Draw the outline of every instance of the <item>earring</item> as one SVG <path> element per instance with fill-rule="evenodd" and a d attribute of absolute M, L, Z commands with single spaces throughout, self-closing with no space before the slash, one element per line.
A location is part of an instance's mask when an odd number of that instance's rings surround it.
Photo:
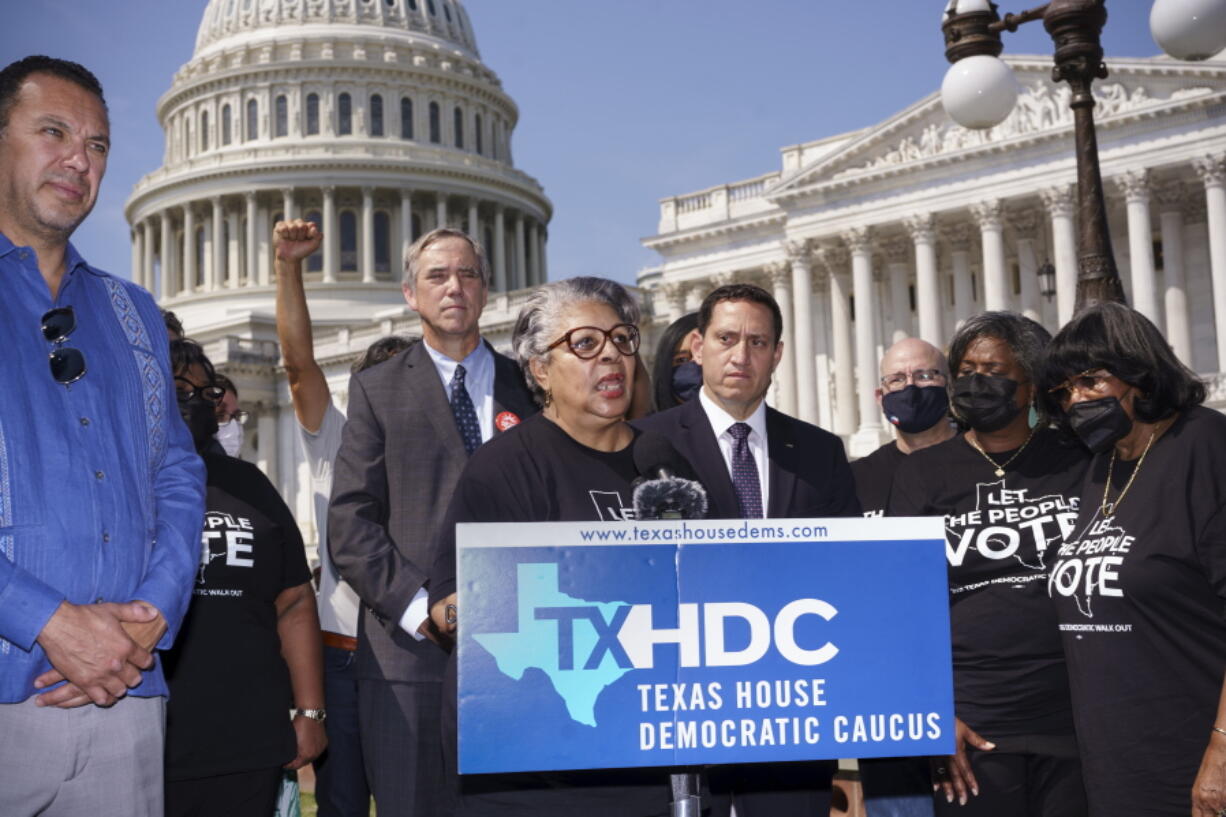
<path fill-rule="evenodd" d="M 544 395 L 542 407 L 545 408 L 549 407 L 553 400 L 552 393 L 551 389 L 546 389 Z"/>

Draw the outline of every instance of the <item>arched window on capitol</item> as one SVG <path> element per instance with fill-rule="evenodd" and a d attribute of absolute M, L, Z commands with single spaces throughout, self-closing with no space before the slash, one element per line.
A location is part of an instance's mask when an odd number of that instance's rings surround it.
<path fill-rule="evenodd" d="M 231 144 L 232 134 L 232 120 L 231 107 L 228 103 L 222 106 L 221 123 L 221 133 L 220 138 L 222 146 Z"/>
<path fill-rule="evenodd" d="M 278 95 L 275 100 L 275 124 L 274 137 L 286 137 L 288 134 L 288 101 L 286 95 Z"/>
<path fill-rule="evenodd" d="M 408 97 L 402 97 L 400 101 L 400 137 L 405 140 L 409 140 L 413 139 L 413 105 L 412 100 Z"/>
<path fill-rule="evenodd" d="M 207 110 L 201 112 L 200 117 L 199 136 L 200 134 L 200 148 L 201 152 L 209 150 L 209 137 L 208 133 L 209 125 L 209 115 Z"/>
<path fill-rule="evenodd" d="M 341 211 L 339 215 L 340 241 L 340 271 L 356 271 L 358 267 L 357 238 L 357 219 L 354 211 L 347 209 Z"/>
<path fill-rule="evenodd" d="M 320 130 L 320 112 L 319 95 L 315 93 L 309 93 L 306 99 L 306 119 L 304 131 L 306 135 L 318 135 Z"/>
<path fill-rule="evenodd" d="M 455 148 L 463 149 L 464 145 L 463 128 L 464 124 L 463 119 L 463 113 L 460 107 L 454 107 L 453 115 L 454 135 Z"/>
<path fill-rule="evenodd" d="M 373 94 L 370 98 L 370 123 L 369 132 L 371 136 L 376 136 L 380 137 L 384 136 L 384 120 L 383 99 L 380 94 Z"/>
<path fill-rule="evenodd" d="M 343 93 L 339 95 L 337 108 L 338 114 L 338 124 L 337 131 L 338 135 L 352 135 L 352 101 L 349 93 Z"/>
<path fill-rule="evenodd" d="M 480 114 L 476 113 L 474 117 L 474 128 L 475 150 L 479 155 L 483 155 L 483 147 L 482 118 Z"/>
<path fill-rule="evenodd" d="M 195 227 L 193 241 L 193 249 L 196 261 L 195 266 L 195 277 L 192 283 L 194 288 L 201 288 L 204 286 L 205 268 L 205 249 L 206 235 L 204 225 Z"/>
<path fill-rule="evenodd" d="M 245 141 L 250 141 L 258 138 L 258 103 L 256 99 L 252 98 L 247 101 L 246 110 L 246 128 Z"/>
<path fill-rule="evenodd" d="M 429 138 L 431 143 L 437 144 L 441 144 L 441 132 L 440 109 L 437 102 L 431 102 L 429 106 Z"/>

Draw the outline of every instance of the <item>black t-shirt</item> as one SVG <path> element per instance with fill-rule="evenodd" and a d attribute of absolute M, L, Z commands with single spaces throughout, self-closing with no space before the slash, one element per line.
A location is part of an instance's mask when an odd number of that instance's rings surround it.
<path fill-rule="evenodd" d="M 1184 413 L 1153 445 L 1114 516 L 1104 517 L 1101 507 L 1111 453 L 1096 456 L 1085 484 L 1076 528 L 1055 556 L 1048 588 L 1054 601 L 1068 659 L 1078 737 L 1082 747 L 1084 774 L 1092 815 L 1188 815 L 1192 785 L 1216 718 L 1226 659 L 1226 416 L 1200 406 Z M 1117 499 L 1137 463 L 1115 461 L 1109 499 Z"/>
<path fill-rule="evenodd" d="M 166 776 L 170 781 L 276 767 L 293 759 L 297 743 L 288 713 L 293 703 L 287 664 L 282 659 L 275 600 L 282 591 L 310 580 L 302 539 L 292 515 L 273 486 L 256 466 L 228 456 L 206 455 L 207 491 L 200 563 L 196 572 L 191 603 L 173 648 L 163 658 L 171 694 L 167 706 Z"/>
<path fill-rule="evenodd" d="M 1073 730 L 1066 668 L 1053 605 L 1047 595 L 1046 583 L 1054 548 L 1072 531 L 1089 456 L 1080 445 L 1051 430 L 1039 430 L 1000 478 L 991 464 L 961 435 L 907 456 L 896 473 L 889 504 L 890 516 L 946 516 L 956 714 L 985 738 L 1028 735 L 1069 735 Z M 991 454 L 996 463 L 1006 463 L 1017 451 Z"/>
<path fill-rule="evenodd" d="M 431 579 L 431 605 L 455 590 L 455 525 L 460 522 L 615 521 L 633 518 L 632 483 L 639 475 L 634 463 L 634 447 L 646 432 L 635 430 L 635 442 L 618 452 L 602 452 L 584 446 L 543 415 L 536 415 L 480 447 L 471 457 L 457 485 L 440 537 L 440 546 Z M 585 817 L 640 817 L 668 814 L 670 798 L 667 769 L 596 771 L 537 774 L 485 775 L 464 779 L 465 796 L 459 812 L 466 817 L 507 813 L 549 815 L 581 814 Z M 449 752 L 454 753 L 456 723 L 455 658 L 453 654 L 447 673 L 443 717 L 444 741 Z M 678 474 L 687 475 L 687 462 L 677 454 Z"/>
<path fill-rule="evenodd" d="M 865 517 L 879 517 L 884 515 L 889 505 L 889 499 L 895 474 L 898 468 L 908 455 L 900 451 L 895 440 L 885 444 L 867 456 L 851 462 L 851 468 L 855 481 L 857 495 Z"/>

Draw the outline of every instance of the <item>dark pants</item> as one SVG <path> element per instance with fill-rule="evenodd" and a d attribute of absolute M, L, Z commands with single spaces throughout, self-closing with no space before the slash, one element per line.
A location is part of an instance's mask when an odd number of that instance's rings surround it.
<path fill-rule="evenodd" d="M 934 817 L 930 763 L 928 757 L 911 757 L 907 758 L 876 758 L 859 760 L 859 768 L 866 813 L 868 817 Z"/>
<path fill-rule="evenodd" d="M 990 751 L 978 751 L 968 746 L 968 755 L 979 786 L 979 796 L 969 795 L 966 806 L 959 806 L 956 796 L 951 805 L 941 793 L 934 797 L 937 817 L 1084 817 L 1088 810 L 1075 738 L 1071 736 L 1031 736 L 1008 738 L 994 738 L 997 748 Z"/>
<path fill-rule="evenodd" d="M 325 697 L 328 716 L 324 723 L 329 747 L 313 764 L 316 777 L 316 797 L 319 817 L 369 817 L 370 789 L 366 778 L 360 737 L 358 703 L 358 687 L 354 668 L 355 652 L 325 645 L 324 650 L 325 678 Z"/>
<path fill-rule="evenodd" d="M 834 761 L 806 762 L 713 767 L 706 771 L 707 802 L 703 802 L 704 812 L 714 817 L 726 817 L 734 805 L 737 817 L 828 817 L 831 809 L 831 781 L 838 764 Z"/>
<path fill-rule="evenodd" d="M 364 761 L 379 817 L 445 817 L 451 799 L 450 792 L 454 785 L 445 783 L 440 715 L 442 703 L 440 682 L 404 683 L 362 679 L 358 682 L 360 727 Z"/>
<path fill-rule="evenodd" d="M 284 771 L 279 766 L 269 769 L 176 781 L 167 781 L 165 785 L 165 817 L 268 817 L 274 813 Z"/>

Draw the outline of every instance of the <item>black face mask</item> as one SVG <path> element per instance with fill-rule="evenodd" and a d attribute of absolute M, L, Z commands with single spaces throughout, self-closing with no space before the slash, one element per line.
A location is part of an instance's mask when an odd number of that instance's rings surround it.
<path fill-rule="evenodd" d="M 1099 399 L 1076 403 L 1067 410 L 1068 421 L 1076 435 L 1089 450 L 1096 454 L 1105 452 L 1132 430 L 1133 423 L 1116 397 L 1105 397 Z"/>
<path fill-rule="evenodd" d="M 671 386 L 674 397 L 678 400 L 679 404 L 688 402 L 696 398 L 702 385 L 702 371 L 700 366 L 692 360 L 674 367 L 672 374 Z"/>
<path fill-rule="evenodd" d="M 180 414 L 191 433 L 196 450 L 200 453 L 212 441 L 219 428 L 216 418 L 216 405 L 196 394 L 189 400 L 178 399 L 178 405 Z"/>
<path fill-rule="evenodd" d="M 949 400 L 946 389 L 940 386 L 920 387 L 912 384 L 899 391 L 885 393 L 882 397 L 882 407 L 888 421 L 905 433 L 916 434 L 931 428 L 941 421 L 948 412 Z"/>
<path fill-rule="evenodd" d="M 1015 401 L 1018 383 L 1010 378 L 975 373 L 958 377 L 954 382 L 952 405 L 957 415 L 976 431 L 993 432 L 1004 428 L 1021 412 Z"/>

